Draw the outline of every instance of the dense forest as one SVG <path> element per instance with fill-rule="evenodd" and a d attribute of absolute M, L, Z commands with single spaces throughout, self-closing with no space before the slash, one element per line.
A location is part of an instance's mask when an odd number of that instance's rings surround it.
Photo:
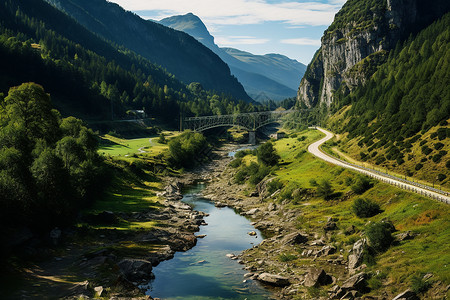
<path fill-rule="evenodd" d="M 129 50 L 104 41 L 80 25 L 74 20 L 45 2 L 24 0 L 16 1 L 6 0 L 0 2 L 0 68 L 7 71 L 0 73 L 0 91 L 6 92 L 9 87 L 32 81 L 43 85 L 52 96 L 56 107 L 65 115 L 73 115 L 88 119 L 111 119 L 126 118 L 126 112 L 131 109 L 144 109 L 149 116 L 174 121 L 181 111 L 185 116 L 232 113 L 238 111 L 252 111 L 258 108 L 246 102 L 238 101 L 228 95 L 207 91 L 198 83 L 192 83 L 187 87 L 171 74 Z"/>
<path fill-rule="evenodd" d="M 97 140 L 93 132 L 85 127 L 82 121 L 73 117 L 61 119 L 59 112 L 53 109 L 49 96 L 40 85 L 32 83 L 27 83 L 10 89 L 8 96 L 0 101 L 0 214 L 2 233 L 2 239 L 11 234 L 10 229 L 15 228 L 29 227 L 38 232 L 51 229 L 52 227 L 70 224 L 81 207 L 88 205 L 102 190 L 106 178 L 102 159 L 97 153 Z"/>
<path fill-rule="evenodd" d="M 231 95 L 238 99 L 248 102 L 252 99 L 247 95 L 243 87 L 235 77 L 231 75 L 230 68 L 215 54 L 190 35 L 141 18 L 134 13 L 126 11 L 118 5 L 104 0 L 46 0 L 70 15 L 89 30 L 106 39 L 133 51 L 158 65 L 162 66 L 184 83 L 199 82 L 208 90 L 213 90 Z"/>

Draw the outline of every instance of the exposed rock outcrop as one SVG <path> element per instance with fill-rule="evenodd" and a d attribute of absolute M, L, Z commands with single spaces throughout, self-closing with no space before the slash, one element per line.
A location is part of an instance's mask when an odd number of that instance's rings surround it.
<path fill-rule="evenodd" d="M 360 17 L 360 8 L 355 1 L 348 1 L 337 15 L 334 22 L 327 30 L 322 38 L 322 45 L 309 65 L 298 90 L 297 100 L 308 107 L 312 107 L 318 104 L 324 103 L 329 106 L 334 100 L 336 91 L 345 94 L 354 87 L 365 82 L 367 78 L 376 71 L 376 67 L 386 61 L 388 52 L 395 47 L 398 42 L 407 38 L 409 34 L 417 32 L 448 11 L 450 6 L 449 2 L 445 0 L 435 0 L 431 6 L 420 0 L 380 1 L 372 6 L 364 17 Z"/>

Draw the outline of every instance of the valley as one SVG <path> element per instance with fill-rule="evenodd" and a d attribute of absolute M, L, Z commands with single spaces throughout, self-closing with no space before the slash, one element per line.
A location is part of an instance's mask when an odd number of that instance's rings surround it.
<path fill-rule="evenodd" d="M 320 299 L 388 300 L 447 299 L 450 295 L 450 1 L 436 0 L 431 5 L 420 0 L 313 0 L 309 2 L 270 0 L 199 2 L 98 0 L 0 0 L 0 268 L 0 294 L 3 299 L 212 299 Z M 308 66 L 299 62 L 310 50 Z"/>

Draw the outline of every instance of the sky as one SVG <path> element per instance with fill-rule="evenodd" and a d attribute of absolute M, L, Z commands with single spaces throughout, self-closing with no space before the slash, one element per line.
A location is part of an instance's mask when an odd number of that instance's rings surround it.
<path fill-rule="evenodd" d="M 332 23 L 335 14 L 347 0 L 211 0 L 108 0 L 118 4 L 127 10 L 133 11 L 144 19 L 159 20 L 169 16 L 193 13 L 202 19 L 209 31 L 215 38 L 215 43 L 220 47 L 230 47 L 260 55 L 271 53 L 279 53 L 306 64 L 310 62 L 315 52 L 320 46 L 320 39 L 325 29 Z"/>

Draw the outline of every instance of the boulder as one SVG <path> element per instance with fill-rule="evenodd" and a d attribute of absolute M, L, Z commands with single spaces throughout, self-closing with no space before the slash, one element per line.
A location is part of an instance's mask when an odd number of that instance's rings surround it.
<path fill-rule="evenodd" d="M 268 284 L 281 287 L 285 286 L 290 285 L 290 283 L 287 277 L 285 277 L 278 275 L 267 273 L 261 273 L 257 278 L 258 280 Z"/>
<path fill-rule="evenodd" d="M 348 268 L 352 274 L 353 271 L 351 270 L 353 270 L 360 266 L 363 260 L 363 252 L 365 248 L 366 244 L 366 239 L 359 239 L 353 246 L 351 253 L 348 257 Z"/>
<path fill-rule="evenodd" d="M 152 263 L 146 260 L 138 259 L 131 259 L 127 258 L 122 260 L 118 263 L 119 268 L 124 277 L 128 280 L 133 281 L 141 281 L 150 279 L 153 277 L 152 270 Z"/>
<path fill-rule="evenodd" d="M 331 245 L 325 245 L 327 246 L 323 246 L 322 249 L 317 252 L 317 256 L 323 256 L 330 255 L 336 253 L 337 250 L 336 247 L 335 247 Z"/>
<path fill-rule="evenodd" d="M 400 233 L 395 236 L 399 242 L 400 241 L 409 240 L 414 238 L 415 237 L 415 233 L 414 235 L 411 231 L 405 231 L 407 232 Z"/>
<path fill-rule="evenodd" d="M 418 300 L 419 298 L 416 294 L 416 293 L 409 289 L 407 289 L 407 290 L 399 294 L 392 299 L 395 300 Z"/>
<path fill-rule="evenodd" d="M 328 221 L 323 228 L 326 231 L 330 231 L 335 230 L 337 229 L 337 225 L 336 222 L 330 221 Z"/>
<path fill-rule="evenodd" d="M 260 210 L 258 208 L 254 208 L 246 212 L 246 215 L 253 215 L 257 214 Z"/>
<path fill-rule="evenodd" d="M 352 290 L 356 290 L 362 292 L 366 291 L 366 280 L 367 276 L 366 273 L 362 272 L 352 276 L 348 279 L 341 285 L 341 289 L 348 291 Z"/>
<path fill-rule="evenodd" d="M 318 286 L 330 284 L 332 280 L 331 276 L 327 275 L 325 271 L 322 269 L 311 268 L 305 278 L 304 285 L 304 286 L 309 287 L 318 287 Z"/>
<path fill-rule="evenodd" d="M 307 236 L 300 234 L 302 233 L 295 232 L 285 236 L 282 240 L 282 243 L 286 245 L 288 244 L 290 245 L 303 244 L 307 242 L 308 240 Z"/>

